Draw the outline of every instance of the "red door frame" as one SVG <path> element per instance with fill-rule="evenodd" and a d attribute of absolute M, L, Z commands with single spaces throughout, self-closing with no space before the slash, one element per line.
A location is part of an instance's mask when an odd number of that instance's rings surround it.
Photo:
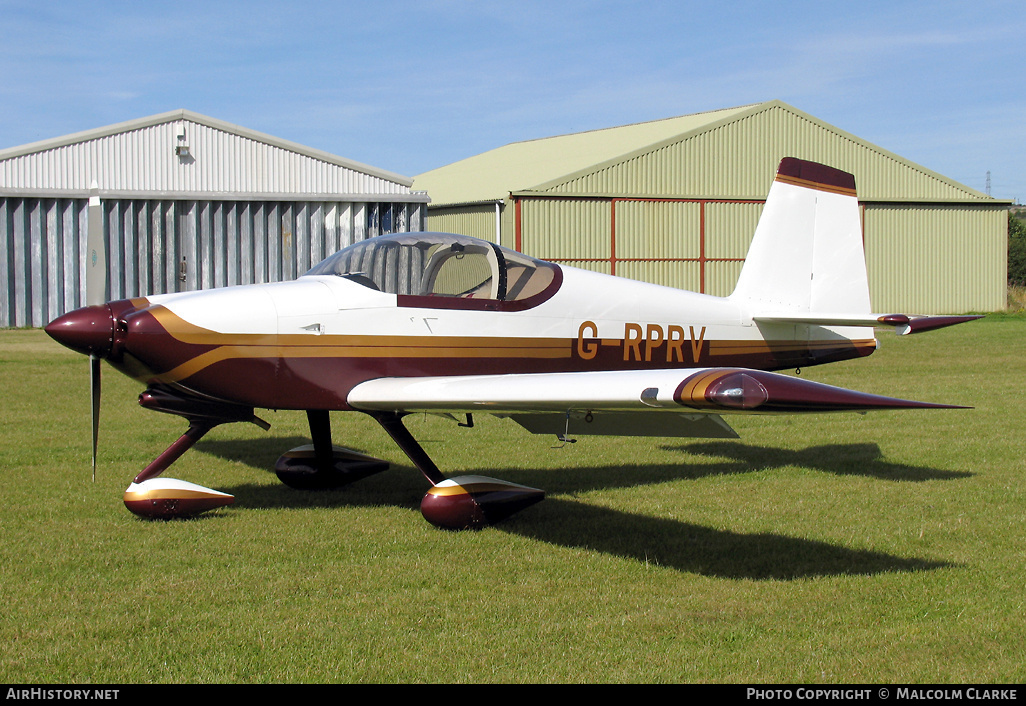
<path fill-rule="evenodd" d="M 610 266 L 610 273 L 616 275 L 617 262 L 667 262 L 698 263 L 700 274 L 700 293 L 706 293 L 706 264 L 712 262 L 743 262 L 745 258 L 711 258 L 706 255 L 706 205 L 711 204 L 731 203 L 736 204 L 764 204 L 765 200 L 736 199 L 660 198 L 628 197 L 581 197 L 555 194 L 551 195 L 511 196 L 515 211 L 515 250 L 522 251 L 523 241 L 522 205 L 525 200 L 543 200 L 547 199 L 601 201 L 608 201 L 610 205 L 610 256 L 606 258 L 547 258 L 542 255 L 536 256 L 555 262 L 608 262 Z M 699 256 L 695 258 L 618 258 L 616 252 L 616 206 L 618 202 L 677 203 L 699 203 Z"/>

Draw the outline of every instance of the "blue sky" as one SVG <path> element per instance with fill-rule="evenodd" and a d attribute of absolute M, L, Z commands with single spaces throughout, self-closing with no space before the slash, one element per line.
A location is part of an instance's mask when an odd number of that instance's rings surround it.
<path fill-rule="evenodd" d="M 416 2 L 225 2 L 214 0 L 66 2 L 0 0 L 0 149 L 183 108 L 409 176 L 515 141 L 780 99 L 831 124 L 983 192 L 990 171 L 992 196 L 1026 202 L 1026 12 L 1021 1 L 931 2 L 667 2 L 423 0 Z"/>

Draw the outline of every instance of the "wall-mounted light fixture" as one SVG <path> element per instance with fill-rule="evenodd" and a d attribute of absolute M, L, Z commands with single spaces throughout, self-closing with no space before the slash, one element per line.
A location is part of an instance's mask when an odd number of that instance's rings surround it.
<path fill-rule="evenodd" d="M 190 148 L 186 141 L 185 125 L 179 125 L 177 132 L 177 144 L 175 148 L 175 154 L 185 160 L 191 156 Z"/>

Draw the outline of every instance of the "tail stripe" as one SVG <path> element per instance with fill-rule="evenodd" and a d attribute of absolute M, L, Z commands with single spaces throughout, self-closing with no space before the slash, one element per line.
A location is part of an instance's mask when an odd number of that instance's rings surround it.
<path fill-rule="evenodd" d="M 849 173 L 824 165 L 792 158 L 784 158 L 779 166 L 775 181 L 837 194 L 849 196 L 856 196 L 856 188 L 854 176 Z"/>

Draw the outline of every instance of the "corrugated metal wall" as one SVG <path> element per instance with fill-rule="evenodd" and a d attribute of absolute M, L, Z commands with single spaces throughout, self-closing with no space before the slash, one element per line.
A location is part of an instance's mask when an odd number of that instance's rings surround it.
<path fill-rule="evenodd" d="M 101 191 L 143 192 L 215 192 L 224 194 L 291 193 L 320 194 L 408 194 L 409 187 L 392 180 L 293 150 L 189 120 L 180 120 L 155 124 L 0 160 L 0 187 L 23 190 L 78 191 L 88 190 L 95 179 Z M 180 145 L 189 146 L 188 156 L 178 156 L 175 150 Z"/>
<path fill-rule="evenodd" d="M 87 199 L 0 199 L 0 260 L 4 264 L 0 272 L 0 326 L 30 326 L 46 320 L 51 311 L 65 311 L 75 308 L 84 300 L 86 211 Z"/>
<path fill-rule="evenodd" d="M 554 199 L 531 199 L 522 201 L 518 219 L 522 238 L 518 238 L 516 247 L 526 253 L 552 260 L 563 261 L 609 273 L 609 260 L 612 254 L 610 238 L 611 226 L 611 211 L 608 201 L 596 199 Z"/>
<path fill-rule="evenodd" d="M 917 313 L 949 313 L 997 311 L 1007 306 L 1007 212 L 1004 207 L 992 205 L 870 204 L 864 210 L 865 241 L 872 300 L 876 311 L 909 311 Z"/>
<path fill-rule="evenodd" d="M 496 207 L 494 203 L 445 208 L 430 210 L 430 225 L 424 227 L 429 230 L 439 232 L 469 235 L 491 241 L 496 243 Z M 500 203 L 500 218 L 503 218 L 502 212 L 504 207 Z M 501 229 L 506 232 L 512 231 L 504 225 Z"/>
<path fill-rule="evenodd" d="M 579 198 L 569 199 L 554 197 L 517 197 L 514 207 L 519 213 L 516 230 L 519 236 L 513 246 L 533 256 L 619 276 L 725 297 L 733 289 L 762 207 L 762 202 L 724 202 L 688 199 Z M 558 237 L 551 237 L 553 223 L 566 230 Z"/>
<path fill-rule="evenodd" d="M 384 233 L 422 230 L 425 204 L 413 203 L 202 201 L 104 199 L 103 218 L 110 265 L 107 300 L 174 291 L 293 279 L 328 255 L 353 242 Z M 0 197 L 0 295 L 0 326 L 43 326 L 58 315 L 85 304 L 86 199 L 57 199 Z"/>
<path fill-rule="evenodd" d="M 764 204 L 759 201 L 728 201 L 537 197 L 516 198 L 518 239 L 514 246 L 533 256 L 610 274 L 725 297 L 733 291 Z M 872 303 L 878 312 L 945 313 L 1001 310 L 1005 305 L 1006 251 L 1004 237 L 1005 209 L 998 204 L 875 204 L 863 205 L 862 211 Z"/>

